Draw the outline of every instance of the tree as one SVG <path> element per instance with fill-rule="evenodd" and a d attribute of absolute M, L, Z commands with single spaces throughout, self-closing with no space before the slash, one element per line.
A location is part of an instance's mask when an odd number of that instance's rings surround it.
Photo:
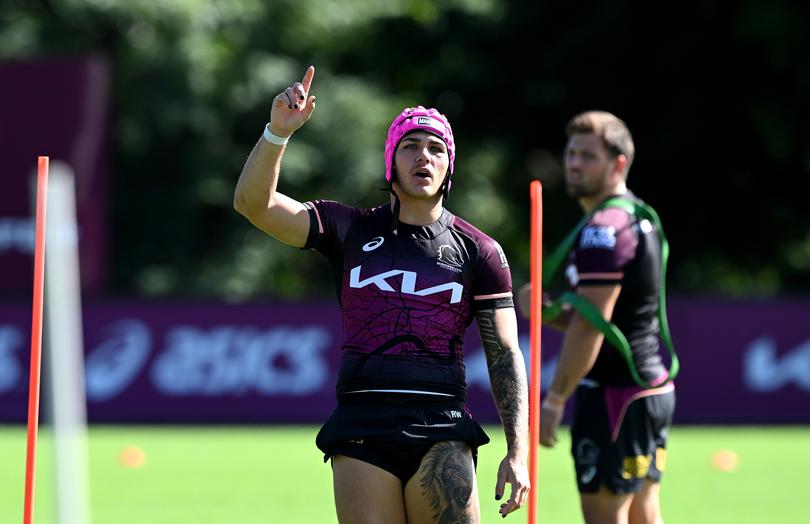
<path fill-rule="evenodd" d="M 810 192 L 810 153 L 807 92 L 810 80 L 806 7 L 782 1 L 734 6 L 710 2 L 674 13 L 659 5 L 613 0 L 588 9 L 564 3 L 400 0 L 286 1 L 236 0 L 232 2 L 64 0 L 10 2 L 0 16 L 0 57 L 19 59 L 40 55 L 103 53 L 114 67 L 110 215 L 114 233 L 110 295 L 218 297 L 233 300 L 330 296 L 334 289 L 324 261 L 279 245 L 251 227 L 231 209 L 232 191 L 241 166 L 266 121 L 273 96 L 312 63 L 319 67 L 314 89 L 320 101 L 314 119 L 290 141 L 280 188 L 302 200 L 325 197 L 365 206 L 385 201 L 382 152 L 387 124 L 406 105 L 434 105 L 449 116 L 458 137 L 458 163 L 449 208 L 502 241 L 518 284 L 528 278 L 528 182 L 538 177 L 544 181 L 547 250 L 574 224 L 579 210 L 563 193 L 559 163 L 565 121 L 579 110 L 598 108 L 613 111 L 629 122 L 639 153 L 631 174 L 630 186 L 662 214 L 673 249 L 670 289 L 680 292 L 761 295 L 810 290 L 810 223 L 802 198 Z"/>

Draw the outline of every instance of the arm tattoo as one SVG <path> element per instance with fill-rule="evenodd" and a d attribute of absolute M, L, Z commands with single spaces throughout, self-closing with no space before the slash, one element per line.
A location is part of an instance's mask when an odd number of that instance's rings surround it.
<path fill-rule="evenodd" d="M 419 474 L 423 496 L 430 506 L 435 522 L 439 524 L 468 524 L 476 521 L 474 508 L 471 504 L 475 475 L 468 447 L 460 441 L 444 441 L 434 445 L 423 459 Z"/>
<path fill-rule="evenodd" d="M 528 426 L 528 415 L 525 408 L 527 404 L 528 394 L 524 370 L 520 369 L 519 348 L 507 347 L 495 324 L 495 310 L 485 310 L 478 313 L 477 318 L 480 334 L 487 361 L 493 397 L 503 424 L 508 446 L 512 448 L 514 444 L 520 441 Z"/>

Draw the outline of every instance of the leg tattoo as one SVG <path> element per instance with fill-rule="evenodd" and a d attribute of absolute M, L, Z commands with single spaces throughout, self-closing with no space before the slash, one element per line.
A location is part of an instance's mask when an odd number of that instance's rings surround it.
<path fill-rule="evenodd" d="M 474 503 L 471 499 L 474 491 L 475 474 L 467 446 L 461 442 L 456 441 L 438 442 L 423 459 L 420 484 L 425 498 L 431 508 L 435 522 L 439 524 L 471 524 L 477 521 L 474 509 Z"/>

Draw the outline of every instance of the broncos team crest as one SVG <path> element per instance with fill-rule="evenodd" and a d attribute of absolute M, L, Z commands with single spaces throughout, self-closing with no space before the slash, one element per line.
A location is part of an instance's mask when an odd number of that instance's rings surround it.
<path fill-rule="evenodd" d="M 443 243 L 437 250 L 437 265 L 446 269 L 457 272 L 460 272 L 464 262 L 459 253 L 451 246 Z"/>

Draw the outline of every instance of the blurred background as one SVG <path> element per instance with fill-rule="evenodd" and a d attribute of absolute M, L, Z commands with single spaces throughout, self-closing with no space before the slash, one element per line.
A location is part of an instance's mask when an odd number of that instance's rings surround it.
<path fill-rule="evenodd" d="M 516 288 L 529 280 L 529 182 L 540 178 L 544 188 L 546 251 L 563 238 L 581 214 L 565 193 L 560 162 L 566 121 L 580 110 L 609 110 L 628 122 L 638 151 L 628 182 L 632 190 L 660 212 L 672 249 L 668 279 L 671 326 L 682 365 L 676 422 L 687 424 L 810 424 L 810 97 L 810 6 L 789 0 L 667 3 L 613 0 L 587 3 L 486 0 L 233 0 L 227 1 L 5 0 L 0 6 L 0 423 L 25 422 L 34 236 L 31 184 L 38 154 L 63 163 L 75 173 L 88 419 L 92 423 L 318 423 L 332 410 L 340 328 L 331 273 L 320 255 L 287 248 L 255 229 L 232 209 L 233 189 L 244 161 L 267 121 L 272 98 L 314 64 L 318 106 L 311 121 L 290 140 L 278 189 L 301 200 L 327 198 L 365 207 L 385 202 L 383 148 L 387 127 L 404 106 L 434 106 L 450 118 L 457 140 L 456 176 L 448 208 L 500 241 L 509 259 Z M 477 334 L 472 329 L 466 342 L 470 404 L 482 422 L 497 422 Z M 545 333 L 544 376 L 553 370 L 560 336 Z M 528 350 L 528 325 L 522 322 L 523 350 Z"/>

